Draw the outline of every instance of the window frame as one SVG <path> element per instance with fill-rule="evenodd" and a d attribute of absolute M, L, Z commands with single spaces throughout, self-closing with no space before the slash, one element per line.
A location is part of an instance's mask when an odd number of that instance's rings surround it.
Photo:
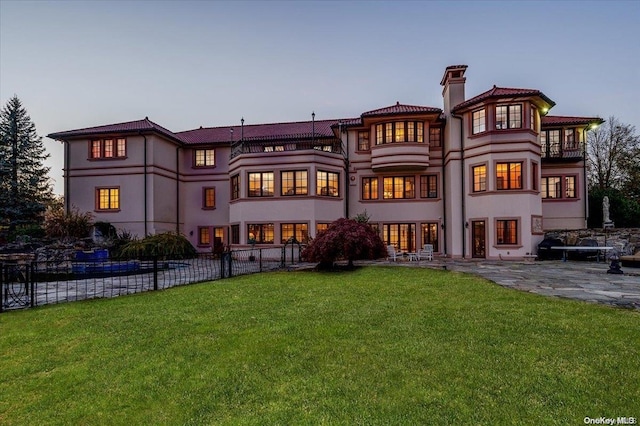
<path fill-rule="evenodd" d="M 200 247 L 209 247 L 212 245 L 211 232 L 211 227 L 207 226 L 199 226 L 197 229 L 197 245 Z M 203 235 L 204 237 L 205 235 L 208 240 L 209 241 L 203 241 Z"/>
<path fill-rule="evenodd" d="M 414 120 L 408 120 L 404 121 L 392 121 L 375 124 L 376 138 L 376 145 L 380 145 L 396 143 L 424 143 L 424 121 Z"/>
<path fill-rule="evenodd" d="M 522 190 L 524 182 L 524 161 L 513 161 L 501 162 L 503 161 L 495 163 L 495 176 L 496 190 L 501 191 Z M 518 186 L 512 186 L 512 183 L 516 180 L 511 176 L 512 172 L 512 165 L 519 165 L 520 172 L 519 177 L 517 181 Z M 506 178 L 500 186 L 501 179 L 500 181 L 499 177 L 499 169 L 501 165 L 506 165 Z"/>
<path fill-rule="evenodd" d="M 316 170 L 316 195 L 318 196 L 336 198 L 340 197 L 340 173 L 326 170 Z M 330 188 L 335 188 L 335 192 L 330 191 Z M 320 184 L 321 181 L 325 182 L 325 186 Z M 336 187 L 329 186 L 334 183 Z M 322 174 L 325 177 L 321 177 Z"/>
<path fill-rule="evenodd" d="M 230 177 L 230 200 L 235 200 L 240 198 L 240 174 L 235 174 Z"/>
<path fill-rule="evenodd" d="M 439 238 L 439 222 L 424 222 L 420 224 L 420 228 L 422 244 L 432 244 L 434 253 L 439 251 L 439 246 L 438 242 Z M 433 238 L 431 237 L 433 233 Z"/>
<path fill-rule="evenodd" d="M 438 174 L 430 174 L 428 175 L 420 175 L 420 198 L 434 199 L 438 198 Z"/>
<path fill-rule="evenodd" d="M 442 146 L 442 128 L 440 127 L 431 127 L 430 125 L 429 130 L 429 147 L 432 148 L 441 148 Z"/>
<path fill-rule="evenodd" d="M 304 196 L 308 195 L 309 189 L 308 170 L 284 170 L 280 172 L 280 186 L 281 188 L 280 195 L 285 196 Z M 301 175 L 299 178 L 298 174 L 304 174 L 304 186 L 299 186 L 298 182 L 302 180 Z M 290 186 L 285 187 L 285 182 L 293 182 L 293 187 L 288 187 Z M 292 173 L 292 179 L 285 179 L 285 174 L 290 174 L 288 173 Z"/>
<path fill-rule="evenodd" d="M 214 210 L 216 207 L 216 187 L 202 187 L 202 210 Z M 209 197 L 210 193 L 212 193 L 212 197 Z M 212 201 L 212 204 L 209 204 L 209 201 Z"/>
<path fill-rule="evenodd" d="M 104 137 L 106 138 L 90 139 L 89 141 L 88 160 L 119 160 L 127 158 L 127 139 L 124 137 Z M 110 141 L 110 149 L 111 155 L 107 155 L 107 141 Z"/>
<path fill-rule="evenodd" d="M 519 220 L 515 218 L 496 218 L 495 223 L 495 228 L 496 246 L 504 247 L 505 246 L 518 246 L 520 243 Z M 502 233 L 502 239 L 500 238 Z"/>
<path fill-rule="evenodd" d="M 240 242 L 240 225 L 238 224 L 231 224 L 230 227 L 230 240 L 231 244 L 239 244 Z"/>
<path fill-rule="evenodd" d="M 120 186 L 115 186 L 111 187 L 95 187 L 95 211 L 102 212 L 119 212 L 121 209 L 121 204 L 120 197 L 121 195 Z M 107 191 L 107 202 L 110 207 L 102 207 L 102 191 Z M 112 197 L 115 197 L 116 204 L 115 208 L 111 206 L 113 202 Z M 115 196 L 111 193 L 115 190 Z"/>
<path fill-rule="evenodd" d="M 291 237 L 295 237 L 296 241 L 303 244 L 307 244 L 309 241 L 309 227 L 308 223 L 304 222 L 290 222 L 286 223 L 280 223 L 280 232 L 281 244 L 286 244 Z M 290 227 L 288 226 L 292 227 L 291 232 L 287 231 L 287 235 L 292 235 L 286 238 L 285 237 L 285 227 Z M 299 240 L 298 235 L 300 234 L 301 238 Z"/>
<path fill-rule="evenodd" d="M 275 173 L 271 171 L 253 171 L 251 172 L 247 172 L 247 193 L 249 198 L 265 198 L 274 197 L 275 193 Z M 251 189 L 251 184 L 256 181 L 252 181 L 252 175 L 259 175 L 259 189 Z M 268 186 L 265 191 L 265 184 L 270 184 L 270 188 Z M 271 179 L 265 179 L 265 177 L 269 177 L 270 174 Z M 271 190 L 269 194 L 269 188 Z"/>
<path fill-rule="evenodd" d="M 523 104 L 519 103 L 513 103 L 511 104 L 500 104 L 496 105 L 495 110 L 495 125 L 494 123 L 495 130 L 502 130 L 523 129 L 523 118 L 522 114 L 523 110 Z M 506 127 L 498 127 L 498 108 L 505 108 L 505 121 L 500 121 Z M 518 114 L 514 113 L 514 109 L 519 109 Z M 512 123 L 518 123 L 517 126 Z"/>
<path fill-rule="evenodd" d="M 358 139 L 358 150 L 361 151 L 369 151 L 370 149 L 370 132 L 368 131 L 358 131 L 357 135 Z"/>
<path fill-rule="evenodd" d="M 199 148 L 193 150 L 193 167 L 198 169 L 205 168 L 212 168 L 216 166 L 216 152 L 215 148 Z M 199 157 L 200 157 L 199 153 L 202 153 L 202 158 L 203 164 L 199 164 Z M 211 158 L 212 164 L 207 163 Z M 209 154 L 212 154 L 210 159 Z"/>
<path fill-rule="evenodd" d="M 254 235 L 253 239 L 256 244 L 274 244 L 275 240 L 275 228 L 274 223 L 247 223 L 247 240 L 249 241 L 252 239 L 251 234 Z M 265 238 L 265 236 L 270 236 L 272 239 Z"/>
<path fill-rule="evenodd" d="M 379 179 L 376 175 L 375 177 L 362 177 L 361 182 L 361 199 L 366 201 L 375 200 L 379 200 Z M 364 190 L 367 188 L 366 182 L 370 183 L 368 184 L 368 191 Z"/>
<path fill-rule="evenodd" d="M 407 176 L 383 176 L 383 200 L 416 199 L 416 193 L 415 176 L 411 175 Z M 396 197 L 396 193 L 399 191 L 396 188 L 396 183 L 401 181 L 402 181 L 402 197 Z M 386 196 L 390 192 L 386 191 L 388 179 L 391 179 L 391 189 L 390 193 L 393 196 Z M 408 185 L 406 184 L 411 181 L 412 187 L 409 191 L 406 189 Z M 409 192 L 410 196 L 406 196 L 407 192 Z"/>
<path fill-rule="evenodd" d="M 484 164 L 478 164 L 472 167 L 471 173 L 472 181 L 472 193 L 478 193 L 485 192 L 488 190 L 487 185 L 487 178 L 488 168 L 486 163 Z M 476 173 L 477 170 L 478 172 L 481 168 L 484 172 L 483 174 Z"/>
<path fill-rule="evenodd" d="M 483 107 L 472 111 L 471 114 L 471 123 L 472 135 L 483 133 L 487 131 L 487 119 L 486 108 Z"/>

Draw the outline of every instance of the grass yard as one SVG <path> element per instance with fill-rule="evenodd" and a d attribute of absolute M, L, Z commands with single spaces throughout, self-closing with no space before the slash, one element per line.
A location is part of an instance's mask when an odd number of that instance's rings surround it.
<path fill-rule="evenodd" d="M 583 424 L 584 417 L 640 416 L 640 312 L 550 298 L 504 289 L 479 278 L 451 272 L 399 267 L 366 267 L 350 273 L 283 272 L 254 275 L 113 299 L 81 302 L 0 314 L 0 425 L 85 424 L 124 425 L 141 424 L 499 424 Z"/>

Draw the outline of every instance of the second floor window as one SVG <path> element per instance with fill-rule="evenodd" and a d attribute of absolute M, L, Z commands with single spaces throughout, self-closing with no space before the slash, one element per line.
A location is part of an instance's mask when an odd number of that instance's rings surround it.
<path fill-rule="evenodd" d="M 362 151 L 366 151 L 370 149 L 369 140 L 369 132 L 367 131 L 359 131 L 358 134 L 358 150 Z"/>
<path fill-rule="evenodd" d="M 420 176 L 420 198 L 438 198 L 437 185 L 437 175 L 427 175 L 425 176 Z"/>
<path fill-rule="evenodd" d="M 406 199 L 415 198 L 415 178 L 412 176 L 402 176 L 398 177 L 385 177 L 383 181 L 384 199 Z"/>
<path fill-rule="evenodd" d="M 274 172 L 253 172 L 248 174 L 249 182 L 249 197 L 269 197 L 274 195 Z"/>
<path fill-rule="evenodd" d="M 378 199 L 378 177 L 363 177 L 362 180 L 362 200 L 373 200 Z"/>
<path fill-rule="evenodd" d="M 509 105 L 498 105 L 496 108 L 496 129 L 500 130 L 507 129 L 522 128 L 522 104 L 511 104 Z"/>
<path fill-rule="evenodd" d="M 215 188 L 213 187 L 209 187 L 207 188 L 203 188 L 203 209 L 211 209 L 215 208 Z"/>
<path fill-rule="evenodd" d="M 90 141 L 90 159 L 100 159 L 121 158 L 126 157 L 126 138 L 107 138 L 105 139 L 98 139 Z"/>
<path fill-rule="evenodd" d="M 211 167 L 215 166 L 215 149 L 196 149 L 194 152 L 194 167 Z"/>
<path fill-rule="evenodd" d="M 552 199 L 561 198 L 562 191 L 561 186 L 561 177 L 556 176 L 552 177 L 542 177 L 541 182 L 541 197 L 544 199 Z"/>
<path fill-rule="evenodd" d="M 239 175 L 238 175 L 231 176 L 230 182 L 231 184 L 231 200 L 239 199 L 240 195 L 240 179 Z"/>
<path fill-rule="evenodd" d="M 324 196 L 337 197 L 339 196 L 339 174 L 334 172 L 322 171 L 317 171 L 316 188 L 316 194 Z"/>
<path fill-rule="evenodd" d="M 472 112 L 472 134 L 477 134 L 486 131 L 486 114 L 484 108 Z"/>
<path fill-rule="evenodd" d="M 522 162 L 510 162 L 508 163 L 496 163 L 496 189 L 501 190 L 505 190 L 522 189 L 523 185 L 522 176 Z"/>
<path fill-rule="evenodd" d="M 300 171 L 285 171 L 281 172 L 281 195 L 308 195 L 308 174 L 306 170 Z"/>
<path fill-rule="evenodd" d="M 473 176 L 473 192 L 483 192 L 487 190 L 486 183 L 487 170 L 485 165 L 479 165 L 481 166 L 476 166 L 472 168 Z"/>
<path fill-rule="evenodd" d="M 376 143 L 377 145 L 389 143 L 406 142 L 424 142 L 423 128 L 423 122 L 417 121 L 409 121 L 407 122 L 399 121 L 397 122 L 390 122 L 376 125 Z"/>
<path fill-rule="evenodd" d="M 429 130 L 429 145 L 431 148 L 440 147 L 442 146 L 441 138 L 441 134 L 442 134 L 441 128 L 437 127 L 430 127 Z"/>

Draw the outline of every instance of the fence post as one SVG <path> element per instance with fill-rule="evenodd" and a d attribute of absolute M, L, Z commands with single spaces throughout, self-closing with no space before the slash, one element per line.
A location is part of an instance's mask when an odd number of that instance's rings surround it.
<path fill-rule="evenodd" d="M 35 293 L 34 289 L 35 285 L 35 261 L 33 261 L 29 266 L 28 279 L 30 290 L 30 307 L 34 307 L 35 305 Z"/>
<path fill-rule="evenodd" d="M 228 277 L 231 278 L 233 274 L 232 271 L 232 252 L 230 249 L 227 255 L 228 255 Z"/>
<path fill-rule="evenodd" d="M 263 271 L 262 266 L 263 266 L 262 262 L 262 258 L 263 250 L 261 247 L 259 250 L 259 271 L 261 272 Z"/>
<path fill-rule="evenodd" d="M 1 262 L 0 265 L 0 313 L 3 312 L 4 302 L 4 266 Z"/>
<path fill-rule="evenodd" d="M 153 262 L 153 288 L 154 290 L 158 290 L 158 257 L 154 255 Z"/>
<path fill-rule="evenodd" d="M 224 279 L 225 277 L 225 259 L 227 251 L 223 251 L 220 255 L 220 279 Z"/>

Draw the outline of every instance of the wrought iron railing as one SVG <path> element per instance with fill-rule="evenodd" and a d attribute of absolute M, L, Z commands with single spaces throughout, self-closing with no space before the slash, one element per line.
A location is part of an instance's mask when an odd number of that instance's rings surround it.
<path fill-rule="evenodd" d="M 317 139 L 313 140 L 309 139 L 297 140 L 251 140 L 245 139 L 245 140 L 234 142 L 231 149 L 231 159 L 243 154 L 258 153 L 262 153 L 266 154 L 289 151 L 312 150 L 342 154 L 342 142 L 338 139 Z"/>
<path fill-rule="evenodd" d="M 548 159 L 561 160 L 565 159 L 570 160 L 581 160 L 583 157 L 583 144 L 576 142 L 564 142 L 560 143 L 554 143 L 542 145 L 542 159 Z"/>
<path fill-rule="evenodd" d="M 97 298 L 107 298 L 174 287 L 193 283 L 218 280 L 235 276 L 277 270 L 300 261 L 298 246 L 297 256 L 286 255 L 283 247 L 275 247 L 226 251 L 218 255 L 208 253 L 189 259 L 147 259 L 143 260 L 107 259 L 89 262 L 76 260 L 52 261 L 21 261 L 0 263 L 0 311 Z"/>

